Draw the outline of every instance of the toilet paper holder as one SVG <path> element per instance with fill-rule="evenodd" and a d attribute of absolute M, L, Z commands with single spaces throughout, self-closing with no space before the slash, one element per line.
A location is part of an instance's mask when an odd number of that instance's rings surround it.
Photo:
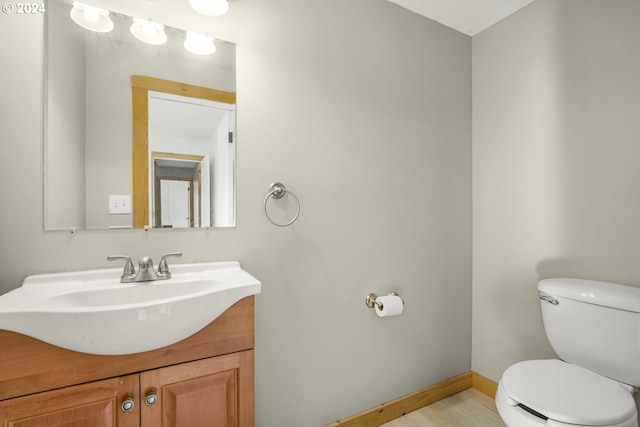
<path fill-rule="evenodd" d="M 383 305 L 381 302 L 377 301 L 378 295 L 374 293 L 370 293 L 365 299 L 365 303 L 368 308 L 374 308 L 376 305 L 380 311 L 383 309 Z M 391 295 L 400 297 L 398 293 L 394 292 L 392 292 L 387 295 Z M 404 301 L 401 297 L 402 302 L 403 306 L 405 303 Z"/>

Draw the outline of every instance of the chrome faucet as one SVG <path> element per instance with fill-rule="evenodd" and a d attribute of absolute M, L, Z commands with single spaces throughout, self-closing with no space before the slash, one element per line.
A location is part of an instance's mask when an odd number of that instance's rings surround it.
<path fill-rule="evenodd" d="M 154 269 L 153 262 L 150 257 L 144 257 L 139 260 L 139 266 L 137 272 L 129 256 L 118 255 L 114 256 L 107 256 L 107 260 L 110 261 L 120 259 L 126 260 L 123 272 L 121 276 L 121 283 L 141 282 L 148 281 L 169 279 L 171 276 L 166 258 L 173 256 L 182 256 L 182 252 L 175 252 L 162 256 L 157 272 Z"/>

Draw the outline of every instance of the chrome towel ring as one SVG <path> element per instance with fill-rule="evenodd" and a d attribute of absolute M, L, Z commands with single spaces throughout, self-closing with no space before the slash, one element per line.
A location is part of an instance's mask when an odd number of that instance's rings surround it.
<path fill-rule="evenodd" d="M 276 182 L 271 184 L 269 193 L 267 195 L 264 200 L 264 211 L 267 218 L 272 224 L 281 227 L 285 227 L 290 225 L 294 223 L 297 219 L 300 213 L 300 203 L 298 199 L 294 193 L 287 189 L 281 182 Z M 281 199 L 285 194 L 289 194 L 295 201 L 297 206 L 297 210 L 293 218 L 289 222 L 281 224 L 274 221 L 270 216 L 267 209 L 267 203 L 270 197 L 272 197 L 275 199 Z"/>

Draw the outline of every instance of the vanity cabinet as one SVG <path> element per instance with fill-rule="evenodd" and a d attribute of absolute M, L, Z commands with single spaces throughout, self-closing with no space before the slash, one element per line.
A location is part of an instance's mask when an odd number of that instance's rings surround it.
<path fill-rule="evenodd" d="M 55 426 L 102 427 L 139 427 L 139 414 L 131 412 L 124 412 L 118 407 L 120 402 L 124 400 L 124 396 L 133 396 L 137 397 L 139 380 L 137 374 L 99 381 L 7 400 L 0 403 L 0 425 L 8 427 L 51 427 Z"/>
<path fill-rule="evenodd" d="M 248 384 L 242 384 L 247 381 L 245 373 L 253 364 L 253 351 L 246 351 L 141 373 L 140 380 L 144 399 L 154 393 L 160 398 L 158 402 L 148 406 L 142 404 L 142 427 L 175 426 L 192 426 L 229 427 L 249 424 L 239 422 L 244 415 L 239 413 L 239 403 L 251 399 L 243 394 L 253 393 Z"/>
<path fill-rule="evenodd" d="M 65 350 L 22 335 L 0 330 L 0 427 L 251 427 L 255 424 L 254 409 L 254 334 L 253 297 L 248 297 L 237 303 L 212 323 L 196 334 L 171 346 L 143 353 L 119 356 L 97 356 Z"/>

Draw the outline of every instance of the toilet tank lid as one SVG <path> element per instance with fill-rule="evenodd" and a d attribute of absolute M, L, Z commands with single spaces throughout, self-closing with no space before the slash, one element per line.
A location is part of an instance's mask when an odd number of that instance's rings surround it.
<path fill-rule="evenodd" d="M 562 297 L 581 302 L 624 310 L 633 312 L 640 313 L 640 288 L 636 287 L 606 282 L 592 280 L 571 278 L 552 278 L 541 280 L 538 284 L 538 289 L 540 292 L 551 296 Z"/>

